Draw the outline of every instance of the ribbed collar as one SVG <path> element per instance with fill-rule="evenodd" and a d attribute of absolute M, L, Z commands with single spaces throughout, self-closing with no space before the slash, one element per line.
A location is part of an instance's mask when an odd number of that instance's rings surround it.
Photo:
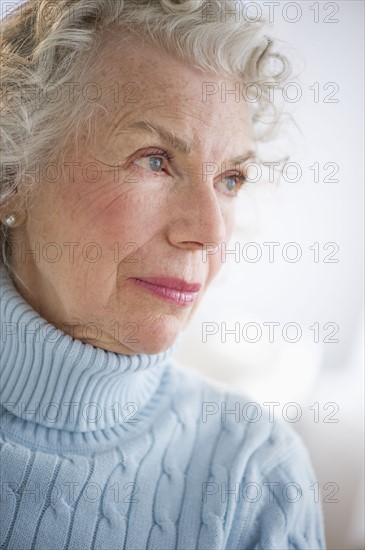
<path fill-rule="evenodd" d="M 0 265 L 1 339 L 0 379 L 0 402 L 12 414 L 6 413 L 7 421 L 11 423 L 10 417 L 15 416 L 21 419 L 23 427 L 28 423 L 46 428 L 79 433 L 94 432 L 101 430 L 131 429 L 144 415 L 148 415 L 151 409 L 151 403 L 160 391 L 168 359 L 176 348 L 178 341 L 165 351 L 157 354 L 126 355 L 104 350 L 75 339 L 46 321 L 25 301 L 16 288 L 6 267 Z"/>

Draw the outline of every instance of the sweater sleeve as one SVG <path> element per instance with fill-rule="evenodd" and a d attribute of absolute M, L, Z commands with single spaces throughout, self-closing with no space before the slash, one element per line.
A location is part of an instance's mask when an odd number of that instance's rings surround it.
<path fill-rule="evenodd" d="M 270 439 L 252 455 L 241 481 L 241 503 L 237 506 L 226 548 L 230 550 L 321 550 L 326 548 L 322 507 L 322 496 L 307 450 L 298 434 L 292 428 L 275 422 Z"/>

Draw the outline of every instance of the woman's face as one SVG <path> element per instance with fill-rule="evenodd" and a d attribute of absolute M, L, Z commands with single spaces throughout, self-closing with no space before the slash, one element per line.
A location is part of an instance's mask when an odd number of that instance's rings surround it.
<path fill-rule="evenodd" d="M 209 285 L 221 266 L 221 244 L 229 240 L 234 222 L 235 194 L 240 184 L 239 170 L 245 168 L 243 159 L 238 166 L 236 158 L 246 157 L 252 147 L 249 114 L 243 98 L 236 102 L 235 81 L 217 79 L 133 39 L 118 53 L 112 41 L 106 45 L 89 82 L 96 82 L 102 89 L 101 103 L 107 108 L 98 110 L 93 119 L 89 143 L 84 135 L 80 136 L 78 151 L 70 151 L 65 158 L 64 178 L 57 184 L 44 180 L 29 206 L 25 225 L 20 228 L 22 245 L 16 252 L 13 263 L 15 271 L 33 291 L 31 295 L 16 281 L 18 289 L 37 311 L 50 322 L 73 336 L 98 347 L 121 353 L 157 353 L 169 347 L 189 320 Z M 145 280 L 154 277 L 169 277 L 197 285 L 188 292 L 171 291 L 172 281 L 157 281 L 159 288 Z M 85 98 L 97 89 L 89 86 Z M 25 249 L 36 250 L 36 254 L 24 254 Z M 205 96 L 204 91 L 216 93 Z"/>

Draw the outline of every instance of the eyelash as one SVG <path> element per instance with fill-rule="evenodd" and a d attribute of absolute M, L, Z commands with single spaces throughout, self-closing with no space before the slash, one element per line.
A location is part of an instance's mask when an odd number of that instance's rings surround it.
<path fill-rule="evenodd" d="M 138 160 L 138 158 L 161 157 L 165 159 L 170 163 L 174 161 L 176 157 L 167 151 L 166 150 L 154 149 L 155 150 L 150 150 L 133 160 Z M 229 174 L 225 177 L 234 177 L 238 186 L 237 191 L 236 189 L 236 194 L 224 193 L 229 196 L 236 196 L 241 187 L 246 183 L 247 179 L 247 174 L 239 169 L 237 173 Z"/>

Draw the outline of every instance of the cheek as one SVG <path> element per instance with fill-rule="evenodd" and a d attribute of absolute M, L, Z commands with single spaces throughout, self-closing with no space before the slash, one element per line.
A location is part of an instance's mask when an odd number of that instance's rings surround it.
<path fill-rule="evenodd" d="M 216 262 L 217 264 L 221 264 L 222 251 L 225 247 L 229 248 L 229 242 L 232 236 L 235 222 L 235 210 L 236 208 L 235 199 L 229 199 L 228 201 L 224 201 L 221 205 L 221 210 L 224 226 L 224 234 L 223 239 L 218 245 L 219 250 L 216 255 L 220 258 L 220 262 Z M 219 268 L 222 265 L 219 265 L 218 270 Z"/>
<path fill-rule="evenodd" d="M 56 245 L 59 251 L 59 261 L 44 266 L 48 271 L 64 273 L 76 265 L 83 270 L 93 269 L 96 273 L 104 269 L 117 268 L 118 262 L 143 246 L 161 231 L 163 221 L 161 217 L 161 201 L 157 201 L 151 193 L 146 194 L 140 186 L 123 190 L 111 179 L 104 179 L 97 184 L 93 184 L 81 178 L 75 178 L 74 183 L 57 188 L 46 189 L 29 213 L 27 224 L 27 234 L 31 249 L 35 249 L 38 242 L 41 250 L 46 252 L 40 257 L 47 259 L 47 254 L 53 254 Z M 88 261 L 89 256 L 102 256 L 103 262 L 93 263 Z"/>
<path fill-rule="evenodd" d="M 227 224 L 226 225 L 226 233 L 225 242 L 227 246 L 232 236 L 234 227 L 234 219 L 231 218 Z"/>
<path fill-rule="evenodd" d="M 161 216 L 161 210 L 158 204 L 143 193 L 133 191 L 115 196 L 111 201 L 107 199 L 100 200 L 94 210 L 93 214 L 95 226 L 94 237 L 105 242 L 118 243 L 123 246 L 129 243 L 133 243 L 140 247 L 146 242 L 152 239 L 154 235 L 158 233 L 163 225 L 163 220 Z"/>
<path fill-rule="evenodd" d="M 67 232 L 88 240 L 130 241 L 136 239 L 140 241 L 143 235 L 147 236 L 158 227 L 159 220 L 158 211 L 160 207 L 155 195 L 143 187 L 140 182 L 128 184 L 115 182 L 112 176 L 104 177 L 96 183 L 85 181 L 82 177 L 76 178 L 72 186 L 68 186 L 60 194 L 58 201 L 62 204 L 61 211 L 63 229 Z M 60 223 L 59 217 L 56 223 Z"/>
<path fill-rule="evenodd" d="M 218 243 L 218 248 L 216 254 L 210 255 L 210 264 L 209 268 L 210 274 L 209 281 L 219 272 L 223 265 L 222 257 L 223 259 L 225 255 L 221 252 L 226 248 L 232 248 L 232 246 L 229 246 L 229 242 L 232 236 L 234 228 L 235 220 L 235 207 L 234 203 L 230 203 L 228 207 L 223 209 L 223 217 L 225 228 L 225 236 L 224 241 Z"/>

